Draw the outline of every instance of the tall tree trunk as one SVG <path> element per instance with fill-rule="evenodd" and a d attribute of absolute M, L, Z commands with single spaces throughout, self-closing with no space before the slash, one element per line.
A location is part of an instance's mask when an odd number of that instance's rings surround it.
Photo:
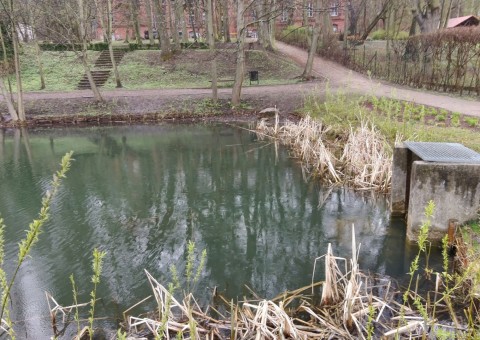
<path fill-rule="evenodd" d="M 168 36 L 167 23 L 165 16 L 164 6 L 163 5 L 162 0 L 156 0 L 157 22 L 157 28 L 160 42 L 161 50 L 161 57 L 164 59 L 169 58 L 171 54 L 171 50 L 170 41 Z"/>
<path fill-rule="evenodd" d="M 245 68 L 245 41 L 246 33 L 244 15 L 244 0 L 237 0 L 237 53 L 236 68 L 235 79 L 234 84 L 232 90 L 232 106 L 239 106 L 241 99 L 241 91 L 244 78 Z"/>
<path fill-rule="evenodd" d="M 38 69 L 40 80 L 41 86 L 40 84 L 40 89 L 42 90 L 46 88 L 46 87 L 43 64 L 42 59 L 42 52 L 37 39 L 35 38 L 34 44 L 35 46 L 36 58 Z"/>
<path fill-rule="evenodd" d="M 344 49 L 346 50 L 348 47 L 348 37 L 350 32 L 349 31 L 349 12 L 346 6 L 345 5 L 344 12 L 344 42 Z"/>
<path fill-rule="evenodd" d="M 88 64 L 87 41 L 87 36 L 85 26 L 85 9 L 83 0 L 77 0 L 78 7 L 80 41 L 82 45 L 81 58 L 84 69 L 86 74 L 89 81 L 90 86 L 94 96 L 95 100 L 99 102 L 103 102 L 103 99 L 94 81 L 90 68 Z"/>
<path fill-rule="evenodd" d="M 332 25 L 330 13 L 329 11 L 323 11 L 322 15 L 323 19 L 322 30 L 321 32 L 322 36 L 322 47 L 327 47 L 329 43 L 330 45 L 331 39 L 330 39 L 332 31 L 331 29 Z M 328 8 L 329 4 L 329 0 L 323 0 L 322 5 L 323 8 Z M 311 38 L 308 43 L 311 44 Z"/>
<path fill-rule="evenodd" d="M 392 1 L 393 0 L 385 0 L 380 10 L 370 23 L 368 26 L 360 39 L 362 41 L 366 39 L 370 33 L 375 27 L 380 19 L 384 18 L 387 11 Z"/>
<path fill-rule="evenodd" d="M 307 59 L 304 71 L 301 77 L 305 79 L 312 79 L 313 62 L 317 49 L 318 42 L 320 34 L 321 8 L 322 3 L 321 0 L 315 0 L 315 23 L 313 29 L 312 37 Z"/>
<path fill-rule="evenodd" d="M 304 27 L 308 26 L 308 17 L 307 4 L 308 6 L 307 0 L 302 0 L 302 26 Z"/>
<path fill-rule="evenodd" d="M 18 118 L 20 122 L 24 122 L 26 119 L 24 106 L 23 95 L 23 90 L 20 65 L 19 52 L 19 45 L 17 32 L 16 28 L 16 24 L 12 23 L 12 39 L 14 54 L 14 62 L 16 81 L 17 92 L 16 96 L 17 110 Z M 12 14 L 13 12 L 13 0 L 11 3 Z"/>
<path fill-rule="evenodd" d="M 168 18 L 168 23 L 170 31 L 170 35 L 173 39 L 173 45 L 174 46 L 170 45 L 173 51 L 179 50 L 180 44 L 177 27 L 176 26 L 175 8 L 174 3 L 172 7 L 172 1 L 167 1 L 165 11 Z"/>
<path fill-rule="evenodd" d="M 268 6 L 267 1 L 269 0 L 258 0 L 256 4 L 256 8 L 257 16 L 259 21 L 258 26 L 258 39 L 262 47 L 266 50 L 273 51 L 273 41 L 270 32 L 270 21 L 274 20 L 271 14 L 266 12 L 274 10 L 273 6 Z"/>
<path fill-rule="evenodd" d="M 18 121 L 19 119 L 17 112 L 14 105 L 12 95 L 11 97 L 11 92 L 10 90 L 10 94 L 5 87 L 5 84 L 1 73 L 0 76 L 0 92 L 2 95 L 6 103 L 7 107 L 7 109 L 13 121 Z M 1 26 L 0 29 L 0 43 L 2 47 L 3 55 L 3 61 L 5 65 L 8 65 L 9 61 L 8 59 L 5 41 L 3 35 L 3 31 Z"/>
<path fill-rule="evenodd" d="M 106 10 L 103 4 L 98 1 L 100 0 L 94 0 L 94 1 L 102 29 L 104 40 L 107 42 L 109 51 L 110 59 L 114 73 L 117 88 L 121 88 L 122 86 L 119 74 L 114 55 L 112 43 L 112 23 L 113 19 L 112 6 L 112 0 L 106 0 Z M 105 14 L 107 17 L 107 22 L 105 22 L 104 18 Z"/>
<path fill-rule="evenodd" d="M 215 55 L 215 42 L 213 24 L 213 7 L 212 0 L 207 0 L 206 4 L 207 34 L 207 38 L 209 46 L 210 51 L 211 65 L 211 73 L 212 95 L 212 99 L 216 102 L 218 98 L 217 81 L 217 65 Z"/>
<path fill-rule="evenodd" d="M 225 0 L 223 4 L 223 28 L 224 42 L 229 43 L 231 42 L 230 31 L 229 9 L 229 0 Z"/>
<path fill-rule="evenodd" d="M 147 21 L 149 33 L 149 39 L 150 45 L 152 45 L 153 46 L 155 42 L 154 41 L 153 27 L 152 14 L 152 9 L 151 0 L 145 0 L 145 5 L 147 17 Z"/>
<path fill-rule="evenodd" d="M 179 2 L 178 6 L 179 16 L 181 20 L 182 38 L 182 42 L 184 43 L 188 43 L 188 37 L 187 22 L 185 19 L 185 0 L 175 0 Z"/>
<path fill-rule="evenodd" d="M 131 11 L 132 11 L 131 15 L 133 23 L 133 27 L 135 32 L 136 42 L 138 45 L 142 45 L 142 38 L 140 30 L 139 15 L 139 5 L 138 0 L 132 0 L 130 1 L 131 5 Z"/>
<path fill-rule="evenodd" d="M 10 96 L 8 92 L 5 87 L 4 81 L 2 77 L 0 77 L 0 94 L 2 95 L 7 106 L 7 110 L 13 121 L 18 121 L 19 119 L 18 115 Z M 0 117 L 1 119 L 1 115 L 0 113 Z"/>
<path fill-rule="evenodd" d="M 113 27 L 113 12 L 112 0 L 107 0 L 107 14 L 108 26 L 107 24 L 108 29 L 106 33 L 106 38 L 108 42 L 108 45 L 111 63 L 112 63 L 112 67 L 113 69 L 117 88 L 121 88 L 123 87 L 121 81 L 120 76 L 117 65 L 115 59 L 113 49 L 112 39 Z M 103 21 L 102 23 L 101 22 L 103 28 Z M 97 1 L 99 0 L 94 0 Z"/>
<path fill-rule="evenodd" d="M 427 1 L 427 4 L 423 9 L 420 4 L 420 0 L 416 0 L 415 5 L 416 5 L 412 11 L 413 16 L 416 20 L 422 34 L 432 32 L 438 29 L 440 26 L 441 13 L 439 0 L 431 0 Z"/>

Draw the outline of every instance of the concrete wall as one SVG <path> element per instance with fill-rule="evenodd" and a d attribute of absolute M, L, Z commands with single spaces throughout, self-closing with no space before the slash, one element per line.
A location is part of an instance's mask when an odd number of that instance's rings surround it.
<path fill-rule="evenodd" d="M 406 196 L 407 195 L 407 191 L 406 187 L 407 183 L 408 155 L 409 150 L 401 144 L 395 146 L 393 157 L 393 161 L 391 185 L 391 197 L 390 206 L 392 215 L 397 216 L 405 215 L 407 208 L 408 200 Z"/>
<path fill-rule="evenodd" d="M 436 206 L 429 238 L 433 240 L 440 240 L 447 232 L 449 219 L 457 219 L 460 224 L 477 218 L 480 207 L 480 164 L 468 164 L 436 163 L 420 161 L 414 161 L 412 165 L 409 201 L 408 206 L 407 229 L 407 237 L 411 240 L 415 240 L 420 227 L 424 220 L 424 210 L 429 200 L 433 200 Z"/>

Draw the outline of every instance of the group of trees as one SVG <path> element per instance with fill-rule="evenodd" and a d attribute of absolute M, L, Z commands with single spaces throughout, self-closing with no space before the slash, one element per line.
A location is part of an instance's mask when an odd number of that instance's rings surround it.
<path fill-rule="evenodd" d="M 232 96 L 232 105 L 238 105 L 241 97 L 241 87 L 245 71 L 244 66 L 245 43 L 248 30 L 256 29 L 259 43 L 266 50 L 274 50 L 275 23 L 280 16 L 293 23 L 295 17 L 301 17 L 302 26 L 308 26 L 310 53 L 303 77 L 311 77 L 312 59 L 320 38 L 324 45 L 332 35 L 331 10 L 336 9 L 344 18 L 345 28 L 343 34 L 347 37 L 351 35 L 365 39 L 380 21 L 386 29 L 392 32 L 408 29 L 411 34 L 427 32 L 445 26 L 450 16 L 479 12 L 480 0 L 221 0 L 10 0 L 0 0 L 0 48 L 1 52 L 0 91 L 7 104 L 12 120 L 25 121 L 23 104 L 19 54 L 21 42 L 31 42 L 36 46 L 38 68 L 41 81 L 41 88 L 45 88 L 41 51 L 38 44 L 40 39 L 77 46 L 77 52 L 84 68 L 96 100 L 103 101 L 102 95 L 95 85 L 88 61 L 88 44 L 96 35 L 97 29 L 101 28 L 103 39 L 109 46 L 117 87 L 122 86 L 113 55 L 112 43 L 115 27 L 121 19 L 127 27 L 126 40 L 132 33 L 138 45 L 142 43 L 141 26 L 148 27 L 150 43 L 155 44 L 153 31 L 157 33 L 162 58 L 170 58 L 180 47 L 181 41 L 186 42 L 191 29 L 195 41 L 201 32 L 210 46 L 212 59 L 211 63 L 213 96 L 216 100 L 216 85 L 215 42 L 221 39 L 228 43 L 231 39 L 231 26 L 235 26 L 237 49 L 237 68 Z M 15 77 L 16 90 L 12 89 L 11 77 Z"/>

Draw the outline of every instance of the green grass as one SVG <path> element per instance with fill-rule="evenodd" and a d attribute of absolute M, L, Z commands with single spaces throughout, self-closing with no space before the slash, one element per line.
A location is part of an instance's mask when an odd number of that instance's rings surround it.
<path fill-rule="evenodd" d="M 477 127 L 479 122 L 479 119 L 474 117 L 467 117 L 466 116 L 465 121 L 470 127 Z"/>
<path fill-rule="evenodd" d="M 419 106 L 409 103 L 402 103 L 403 107 L 399 111 L 398 101 L 384 98 L 380 99 L 373 97 L 368 98 L 359 96 L 353 97 L 342 92 L 333 93 L 328 91 L 325 99 L 312 95 L 306 97 L 305 112 L 321 120 L 326 124 L 332 126 L 334 130 L 340 133 L 351 126 L 359 126 L 360 122 L 366 119 L 372 121 L 393 145 L 398 134 L 402 140 L 409 140 L 439 142 L 455 142 L 460 143 L 476 151 L 480 151 L 480 132 L 454 126 L 446 126 L 435 121 L 430 124 L 423 118 L 429 116 L 443 119 L 442 124 L 446 119 L 445 112 L 439 112 L 434 108 Z M 372 102 L 371 106 L 365 105 Z M 470 119 L 465 116 L 465 120 Z"/>
<path fill-rule="evenodd" d="M 210 79 L 210 61 L 209 52 L 205 50 L 184 50 L 167 61 L 161 61 L 159 50 L 140 50 L 127 53 L 119 65 L 119 72 L 123 86 L 127 89 L 184 88 L 207 88 L 211 86 Z M 74 52 L 56 52 L 44 51 L 42 55 L 46 84 L 46 91 L 70 91 L 75 89 L 84 72 L 79 55 Z M 246 71 L 253 70 L 259 70 L 260 85 L 286 84 L 298 82 L 295 78 L 303 71 L 295 64 L 277 55 L 256 50 L 248 50 L 246 54 Z M 23 45 L 21 59 L 23 91 L 40 91 L 40 81 L 34 48 L 30 45 Z M 232 49 L 220 50 L 216 53 L 218 74 L 220 79 L 234 79 L 236 50 Z M 100 52 L 94 51 L 89 51 L 89 63 L 92 68 Z M 116 84 L 112 73 L 104 88 L 109 89 L 114 89 Z M 221 82 L 218 87 L 231 87 L 232 82 Z M 249 86 L 248 74 L 245 74 L 244 86 Z M 11 83 L 15 84 L 14 76 Z"/>
<path fill-rule="evenodd" d="M 83 74 L 83 68 L 80 57 L 74 52 L 42 52 L 42 59 L 47 91 L 65 91 L 74 90 Z M 27 45 L 23 45 L 23 52 L 20 59 L 21 63 L 22 81 L 23 87 L 26 92 L 40 90 L 40 81 L 34 47 Z M 98 57 L 99 52 L 89 51 L 89 55 L 92 62 Z"/>

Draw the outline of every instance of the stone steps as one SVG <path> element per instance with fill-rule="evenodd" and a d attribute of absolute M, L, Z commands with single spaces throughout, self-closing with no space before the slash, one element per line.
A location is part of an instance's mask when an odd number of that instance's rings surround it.
<path fill-rule="evenodd" d="M 108 50 L 103 50 L 95 62 L 92 72 L 92 76 L 97 87 L 103 86 L 107 81 L 110 76 L 113 66 L 111 61 L 110 54 Z M 77 89 L 81 90 L 84 89 L 90 89 L 91 87 L 86 74 L 84 75 L 77 85 Z M 117 65 L 120 63 L 123 57 L 127 51 L 123 50 L 114 49 L 113 53 L 114 55 L 114 59 Z"/>
<path fill-rule="evenodd" d="M 95 63 L 94 68 L 112 68 L 113 66 L 111 61 L 110 54 L 108 50 L 104 50 L 106 51 L 102 51 L 100 55 L 97 59 Z M 126 52 L 123 50 L 115 50 L 113 51 L 114 57 L 114 59 L 117 65 L 121 62 L 122 59 Z"/>
<path fill-rule="evenodd" d="M 111 70 L 94 70 L 90 72 L 92 72 L 92 76 L 97 87 L 100 87 L 104 85 L 110 76 Z M 78 85 L 77 88 L 80 89 L 89 89 L 91 88 L 87 75 L 85 74 L 81 80 L 80 80 Z"/>

